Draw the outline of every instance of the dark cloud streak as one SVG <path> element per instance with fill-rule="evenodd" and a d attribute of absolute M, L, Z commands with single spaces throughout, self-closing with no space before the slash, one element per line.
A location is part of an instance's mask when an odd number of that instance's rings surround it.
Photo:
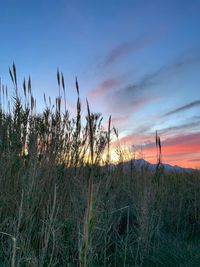
<path fill-rule="evenodd" d="M 127 55 L 132 52 L 136 49 L 135 44 L 131 43 L 126 43 L 119 45 L 119 46 L 112 49 L 108 55 L 107 55 L 103 64 L 103 66 L 107 66 L 112 64 L 114 63 L 120 58 Z"/>
<path fill-rule="evenodd" d="M 154 96 L 153 95 L 152 89 L 156 89 L 154 87 L 158 85 L 164 80 L 169 80 L 171 76 L 172 75 L 173 75 L 178 71 L 183 71 L 189 67 L 193 66 L 194 65 L 200 64 L 200 55 L 196 56 L 190 56 L 170 64 L 163 66 L 156 71 L 145 75 L 141 78 L 141 80 L 136 83 L 131 84 L 114 91 L 113 94 L 113 99 L 115 99 L 115 102 L 118 107 L 119 103 L 123 104 L 126 106 L 132 105 L 133 98 L 136 103 L 139 99 L 143 98 L 147 98 L 146 94 L 148 89 L 148 96 L 152 99 L 153 97 L 155 98 L 159 96 L 159 91 L 155 92 Z M 185 106 L 181 107 L 180 106 L 180 111 L 189 108 L 193 108 L 191 107 L 199 105 L 199 100 L 197 100 Z M 171 112 L 179 112 L 179 107 L 178 110 L 171 111 L 165 114 L 164 116 L 170 115 Z M 150 95 L 149 90 L 151 90 L 151 94 Z"/>
<path fill-rule="evenodd" d="M 155 33 L 150 36 L 144 37 L 133 41 L 127 42 L 122 43 L 110 50 L 109 52 L 104 59 L 102 63 L 97 66 L 99 67 L 106 67 L 111 65 L 115 63 L 122 58 L 132 53 L 135 53 L 139 51 L 144 49 L 152 44 L 160 38 L 161 34 L 160 31 L 159 33 Z"/>
<path fill-rule="evenodd" d="M 165 133 L 171 131 L 184 130 L 188 129 L 192 129 L 200 126 L 200 121 L 195 121 L 197 122 L 186 123 L 188 124 L 183 124 L 176 126 L 174 126 L 162 129 L 160 132 L 161 133 Z"/>
<path fill-rule="evenodd" d="M 196 101 L 191 102 L 188 104 L 180 107 L 164 114 L 164 116 L 167 116 L 182 112 L 183 111 L 185 111 L 194 107 L 200 106 L 200 100 L 196 100 Z"/>

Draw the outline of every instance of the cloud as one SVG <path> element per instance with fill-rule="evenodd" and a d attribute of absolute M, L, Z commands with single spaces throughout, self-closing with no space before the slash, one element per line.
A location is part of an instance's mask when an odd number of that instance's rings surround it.
<path fill-rule="evenodd" d="M 152 120 L 156 118 L 150 118 L 150 119 L 149 121 L 144 123 L 135 129 L 135 131 L 137 134 L 146 133 L 150 131 L 151 131 L 152 128 L 154 124 L 153 124 Z"/>
<path fill-rule="evenodd" d="M 135 43 L 124 43 L 112 49 L 106 57 L 104 61 L 103 66 L 107 66 L 112 64 L 116 62 L 116 61 L 122 57 L 127 55 L 135 50 L 137 50 L 136 45 Z"/>
<path fill-rule="evenodd" d="M 181 72 L 196 64 L 200 64 L 200 56 L 189 56 L 167 65 L 163 66 L 157 70 L 151 73 L 145 75 L 137 82 L 127 85 L 116 90 L 112 94 L 113 104 L 112 108 L 116 110 L 122 105 L 126 110 L 130 110 L 130 109 L 135 103 L 143 101 L 144 98 L 149 100 L 149 102 L 154 101 L 162 97 L 163 97 L 162 92 L 157 90 L 157 86 L 164 81 L 168 79 L 177 72 Z M 181 110 L 194 107 L 192 106 L 199 105 L 199 100 L 188 104 L 188 105 L 181 107 L 180 106 Z M 175 110 L 174 110 L 170 112 L 175 112 Z"/>
<path fill-rule="evenodd" d="M 142 96 L 140 97 L 138 96 L 134 98 L 127 96 L 127 100 L 125 97 L 121 96 L 122 97 L 113 95 L 109 98 L 113 100 L 107 105 L 107 112 L 111 113 L 112 114 L 114 113 L 119 114 L 119 113 L 123 115 L 124 114 L 128 114 L 129 116 L 134 115 L 134 112 L 136 112 L 144 107 L 151 102 L 155 101 L 155 98 L 150 96 Z"/>
<path fill-rule="evenodd" d="M 200 120 L 200 116 L 193 116 L 192 120 L 193 119 L 196 120 Z"/>
<path fill-rule="evenodd" d="M 129 117 L 128 115 L 124 115 L 126 116 L 113 117 L 112 120 L 112 124 L 116 127 L 118 127 L 122 125 L 128 121 Z"/>
<path fill-rule="evenodd" d="M 200 161 L 199 157 L 198 159 L 193 159 L 187 161 L 191 162 L 200 162 Z"/>
<path fill-rule="evenodd" d="M 149 144 L 151 143 L 155 145 L 155 141 L 154 143 L 151 141 L 155 139 L 155 134 L 144 134 L 130 133 L 125 136 L 121 137 L 120 136 L 119 134 L 119 140 L 121 145 L 124 146 L 132 147 L 134 145 L 135 148 L 139 148 L 142 146 L 140 145 Z M 119 143 L 116 142 L 113 142 L 112 145 L 114 146 Z"/>
<path fill-rule="evenodd" d="M 141 93 L 142 91 L 150 86 L 154 85 L 156 82 L 154 80 L 156 73 L 154 73 L 152 74 L 146 75 L 142 77 L 142 78 L 139 82 L 131 84 L 123 88 L 119 89 L 116 93 L 117 94 L 123 94 L 125 93 L 126 95 L 133 94 Z"/>
<path fill-rule="evenodd" d="M 185 167 L 191 167 L 196 168 L 196 167 L 200 168 L 200 159 L 200 132 L 195 133 L 184 135 L 178 135 L 173 137 L 169 137 L 164 140 L 161 140 L 162 148 L 163 159 L 163 163 L 174 164 Z M 152 163 L 156 163 L 157 158 L 156 153 L 155 134 L 136 134 L 132 133 L 119 139 L 121 146 L 124 147 L 124 146 L 129 148 L 133 151 L 140 152 L 142 146 L 142 151 L 144 158 Z M 117 142 L 112 142 L 112 149 L 117 145 Z"/>
<path fill-rule="evenodd" d="M 177 61 L 167 65 L 161 67 L 157 70 L 151 73 L 144 75 L 138 83 L 135 83 L 126 87 L 120 90 L 123 91 L 127 92 L 130 91 L 134 92 L 136 91 L 140 91 L 155 85 L 159 84 L 165 77 L 175 73 L 177 71 L 183 70 L 189 67 L 190 66 L 197 64 L 200 64 L 200 56 L 195 56 L 191 57 L 188 57 L 184 59 L 177 60 Z"/>
<path fill-rule="evenodd" d="M 200 126 L 200 121 L 196 121 L 194 122 L 183 124 L 176 126 L 168 127 L 161 130 L 160 129 L 160 133 L 166 133 L 170 131 L 185 130 L 189 129 L 191 130 L 195 128 Z"/>
<path fill-rule="evenodd" d="M 94 89 L 90 91 L 90 95 L 91 97 L 95 97 L 105 94 L 105 93 L 110 91 L 112 89 L 117 86 L 120 86 L 124 81 L 124 79 L 122 78 L 116 78 L 114 79 L 108 79 L 103 81 Z"/>
<path fill-rule="evenodd" d="M 120 107 L 121 111 L 122 112 L 131 112 L 139 110 L 141 108 L 149 103 L 157 100 L 157 97 L 153 96 L 153 94 L 146 94 L 146 90 L 148 89 L 156 83 L 152 80 L 152 79 L 151 75 L 145 75 L 139 82 L 128 85 L 115 90 L 115 91 L 111 92 L 110 99 L 111 97 L 112 101 L 109 105 L 109 111 L 114 111 L 114 112 L 119 110 Z"/>
<path fill-rule="evenodd" d="M 92 89 L 89 93 L 89 97 L 94 99 L 98 99 L 98 97 L 103 96 L 105 105 L 107 106 L 107 111 L 113 113 L 118 112 L 122 113 L 122 117 L 124 112 L 128 112 L 132 111 L 137 110 L 146 104 L 150 102 L 155 100 L 155 97 L 151 96 L 145 96 L 142 92 L 145 87 L 153 83 L 151 83 L 151 75 L 145 75 L 138 83 L 125 86 L 122 86 L 127 79 L 127 75 L 122 75 L 119 77 L 107 79 L 101 82 L 96 88 Z M 113 101 L 107 101 L 107 95 Z"/>
<path fill-rule="evenodd" d="M 185 111 L 194 107 L 200 106 L 200 100 L 195 100 L 197 101 L 190 102 L 190 103 L 180 107 L 164 114 L 164 116 L 167 116 L 175 114 L 181 112 Z"/>
<path fill-rule="evenodd" d="M 160 33 L 156 33 L 151 36 L 146 36 L 148 37 L 138 39 L 130 42 L 125 42 L 120 44 L 109 51 L 109 52 L 104 59 L 103 62 L 98 65 L 98 67 L 106 67 L 111 65 L 115 63 L 121 59 L 122 58 L 127 56 L 132 53 L 135 53 L 149 46 L 157 40 L 158 40 L 161 34 Z"/>
<path fill-rule="evenodd" d="M 197 166 L 193 163 L 196 162 L 198 158 L 199 160 L 200 152 L 200 133 L 193 133 L 195 134 L 181 135 L 173 137 L 172 137 L 162 141 L 162 146 L 163 162 L 166 163 L 173 164 L 177 164 L 186 167 L 195 167 Z M 151 142 L 150 143 L 143 146 L 143 150 L 146 158 L 154 162 L 156 161 L 155 147 L 155 143 Z"/>
<path fill-rule="evenodd" d="M 200 135 L 200 133 L 193 133 L 187 134 L 182 132 L 182 130 L 188 129 L 192 130 L 196 127 L 200 126 L 200 121 L 192 123 L 184 124 L 177 126 L 166 128 L 159 131 L 159 136 L 160 134 L 162 135 L 170 131 L 181 130 L 181 136 L 180 134 L 172 137 L 168 137 L 163 140 L 161 139 L 162 145 L 175 145 L 178 143 L 186 143 L 197 142 L 197 140 Z M 155 142 L 153 141 L 150 142 L 145 144 L 145 148 L 148 148 L 155 147 Z M 153 132 L 151 136 L 154 136 Z M 200 143 L 200 138 L 198 142 Z"/>
<path fill-rule="evenodd" d="M 174 137 L 166 138 L 165 140 L 161 140 L 162 146 L 163 163 L 169 163 L 167 164 L 177 165 L 185 167 L 200 168 L 200 132 L 191 134 L 183 135 L 179 135 Z M 156 153 L 155 134 L 142 134 L 138 135 L 133 133 L 128 135 L 121 138 L 120 143 L 122 147 L 128 147 L 132 149 L 132 151 L 140 152 L 142 151 L 144 158 L 152 163 L 156 163 L 157 158 Z M 112 142 L 112 149 L 117 145 L 117 142 Z"/>
<path fill-rule="evenodd" d="M 126 82 L 127 76 L 122 74 L 121 77 L 116 77 L 107 79 L 101 82 L 97 87 L 90 91 L 89 96 L 92 98 L 96 98 L 100 96 L 107 97 L 107 94 L 112 101 L 104 101 L 103 105 L 106 105 L 106 109 L 109 113 L 114 114 L 120 112 L 122 116 L 126 113 L 130 113 L 134 111 L 137 111 L 144 107 L 144 106 L 157 101 L 163 98 L 163 93 L 160 89 L 159 85 L 164 82 L 170 80 L 170 77 L 175 75 L 186 70 L 194 65 L 200 64 L 200 54 L 195 55 L 186 55 L 186 52 L 184 57 L 182 54 L 179 59 L 167 65 L 162 66 L 155 71 L 147 74 L 142 77 L 139 81 L 128 84 L 121 86 Z M 129 51 L 130 47 L 132 47 L 130 42 L 130 45 L 118 46 L 122 49 L 114 49 L 115 53 L 111 53 L 112 56 L 106 58 L 114 58 L 117 50 L 121 56 L 121 54 L 119 51 Z M 198 105 L 198 100 L 187 105 L 179 108 L 192 108 L 192 105 Z M 162 116 L 166 116 L 171 112 L 176 112 L 174 110 L 167 113 Z M 119 58 L 116 56 L 116 60 Z"/>
<path fill-rule="evenodd" d="M 188 147 L 197 144 L 199 145 L 199 149 L 200 147 L 200 133 L 192 133 L 194 134 L 182 135 L 181 135 L 169 138 L 164 141 L 163 140 L 163 145 L 169 146 L 178 145 L 187 145 Z M 195 147 L 197 148 L 192 150 L 193 151 L 198 151 L 198 147 Z"/>
<path fill-rule="evenodd" d="M 129 119 L 129 116 L 127 115 L 123 115 L 125 116 L 119 115 L 121 116 L 111 116 L 111 127 L 113 127 L 113 126 L 117 128 L 117 129 L 127 123 Z M 109 120 L 108 120 L 102 123 L 104 124 L 102 124 L 106 129 L 108 126 Z"/>

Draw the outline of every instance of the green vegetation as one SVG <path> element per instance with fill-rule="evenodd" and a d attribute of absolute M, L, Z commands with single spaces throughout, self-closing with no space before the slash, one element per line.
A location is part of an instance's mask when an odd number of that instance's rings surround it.
<path fill-rule="evenodd" d="M 7 96 L 7 90 L 1 86 L 0 135 L 0 238 L 1 245 L 0 256 L 0 266 L 22 266 L 39 267 L 46 266 L 117 267 L 121 266 L 162 267 L 200 267 L 200 176 L 198 171 L 187 173 L 164 173 L 160 167 L 153 173 L 143 169 L 138 170 L 134 166 L 134 161 L 130 162 L 130 168 L 121 163 L 114 168 L 109 165 L 110 138 L 117 130 L 112 130 L 110 118 L 107 131 L 101 126 L 102 119 L 100 115 L 91 112 L 88 103 L 86 121 L 85 126 L 82 122 L 78 83 L 76 79 L 77 99 L 77 114 L 75 118 L 70 118 L 65 95 L 65 84 L 63 75 L 58 71 L 57 75 L 59 94 L 54 109 L 50 98 L 48 105 L 45 97 L 45 108 L 42 114 L 35 113 L 36 102 L 32 94 L 30 78 L 23 83 L 24 99 L 19 96 L 15 65 L 10 72 L 16 93 L 12 106 Z M 102 167 L 102 154 L 107 153 L 106 161 Z M 156 142 L 161 150 L 160 140 L 156 136 Z M 118 147 L 119 159 L 123 156 Z"/>

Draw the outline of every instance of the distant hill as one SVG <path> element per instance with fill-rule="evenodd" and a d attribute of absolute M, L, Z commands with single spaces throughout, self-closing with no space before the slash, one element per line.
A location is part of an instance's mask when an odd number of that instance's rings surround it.
<path fill-rule="evenodd" d="M 150 171 L 155 171 L 157 166 L 157 164 L 152 164 L 149 162 L 143 159 L 136 159 L 122 163 L 125 168 L 128 168 L 132 166 L 138 169 L 140 169 L 144 168 Z M 173 165 L 175 166 L 168 164 L 161 164 L 165 172 L 190 172 L 195 170 L 196 169 L 188 168 L 184 168 L 177 165 Z"/>

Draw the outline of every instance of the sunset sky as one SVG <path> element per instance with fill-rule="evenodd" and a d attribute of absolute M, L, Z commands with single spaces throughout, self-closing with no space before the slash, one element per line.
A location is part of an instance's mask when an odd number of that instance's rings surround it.
<path fill-rule="evenodd" d="M 0 2 L 0 33 L 1 37 L 0 46 L 0 76 L 2 80 L 10 89 L 9 94 L 13 95 L 8 69 L 14 60 L 17 67 L 19 81 L 22 85 L 23 78 L 31 74 L 34 94 L 37 99 L 39 110 L 43 105 L 43 92 L 55 98 L 58 91 L 56 77 L 57 66 L 64 73 L 67 90 L 67 96 L 68 106 L 72 113 L 75 106 L 76 94 L 73 78 L 78 77 L 82 102 L 88 97 L 92 111 L 101 112 L 106 122 L 111 113 L 113 124 L 118 130 L 121 145 L 128 147 L 132 151 L 142 152 L 146 160 L 154 162 L 155 158 L 155 135 L 156 129 L 161 138 L 163 149 L 163 159 L 166 163 L 188 167 L 200 167 L 200 4 L 200 0 L 150 0 L 85 0 L 79 1 L 75 0 L 37 1 L 8 0 Z"/>

